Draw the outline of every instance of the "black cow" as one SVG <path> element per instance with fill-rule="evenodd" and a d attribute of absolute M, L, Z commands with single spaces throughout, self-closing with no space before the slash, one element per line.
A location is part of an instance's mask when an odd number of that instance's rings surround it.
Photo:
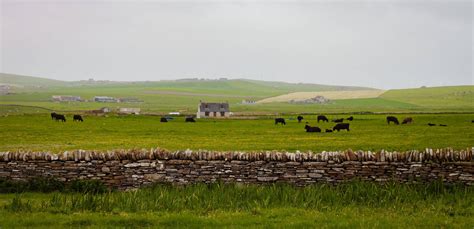
<path fill-rule="evenodd" d="M 303 116 L 298 116 L 297 119 L 300 124 L 303 119 L 304 119 Z"/>
<path fill-rule="evenodd" d="M 78 121 L 83 122 L 83 120 L 81 116 L 82 115 L 74 115 L 73 117 L 73 121 Z"/>
<path fill-rule="evenodd" d="M 333 127 L 333 131 L 337 130 L 339 132 L 340 130 L 344 130 L 344 129 L 348 131 L 349 131 L 349 123 L 337 123 L 339 124 L 335 124 L 337 125 Z"/>
<path fill-rule="evenodd" d="M 342 118 L 338 119 L 334 119 L 333 122 L 338 123 L 342 123 L 344 119 Z"/>
<path fill-rule="evenodd" d="M 334 131 L 330 129 L 326 129 L 325 132 L 329 133 Z"/>
<path fill-rule="evenodd" d="M 56 114 L 55 116 L 55 120 L 58 121 L 66 122 L 66 120 L 65 116 L 60 114 Z"/>
<path fill-rule="evenodd" d="M 278 125 L 276 124 L 281 123 L 282 125 L 286 125 L 285 119 L 283 118 L 275 118 L 275 125 Z"/>
<path fill-rule="evenodd" d="M 318 123 L 320 121 L 324 121 L 322 122 L 326 121 L 324 122 L 329 122 L 328 118 L 326 116 L 322 115 L 318 115 L 317 118 Z"/>
<path fill-rule="evenodd" d="M 318 127 L 312 127 L 307 124 L 306 124 L 304 128 L 305 128 L 306 132 L 321 132 L 321 129 Z"/>
<path fill-rule="evenodd" d="M 58 115 L 54 112 L 52 112 L 51 115 L 51 119 L 54 120 L 56 119 L 56 115 Z"/>
<path fill-rule="evenodd" d="M 471 123 L 474 123 L 474 120 L 472 120 Z"/>
<path fill-rule="evenodd" d="M 429 126 L 436 126 L 436 124 L 428 123 Z"/>
<path fill-rule="evenodd" d="M 160 122 L 164 122 L 162 123 L 167 122 L 168 122 L 167 118 L 163 117 L 161 117 Z"/>
<path fill-rule="evenodd" d="M 439 124 L 439 126 L 447 127 L 446 126 L 448 125 L 444 124 Z"/>
<path fill-rule="evenodd" d="M 390 124 L 390 122 L 393 122 L 397 125 L 399 125 L 399 122 L 397 118 L 393 116 L 387 116 L 386 119 L 388 124 Z"/>
<path fill-rule="evenodd" d="M 348 121 L 353 121 L 354 117 L 353 119 L 353 116 L 349 116 L 351 117 L 347 118 Z"/>
<path fill-rule="evenodd" d="M 185 120 L 185 122 L 197 122 L 193 119 L 195 118 L 189 117 L 188 116 Z"/>

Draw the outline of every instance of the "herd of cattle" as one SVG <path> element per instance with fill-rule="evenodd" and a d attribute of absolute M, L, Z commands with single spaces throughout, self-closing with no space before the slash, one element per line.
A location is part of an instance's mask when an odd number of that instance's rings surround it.
<path fill-rule="evenodd" d="M 344 118 L 338 118 L 340 119 L 335 119 L 331 120 L 337 124 L 331 129 L 326 129 L 325 132 L 332 132 L 337 130 L 338 132 L 341 130 L 345 130 L 349 131 L 349 128 L 350 124 L 348 123 L 342 123 L 344 122 Z M 322 132 L 322 129 L 316 126 L 310 126 L 307 121 L 304 127 L 307 133 L 308 132 Z M 391 116 L 387 116 L 386 118 L 387 124 L 393 123 L 397 125 L 399 125 L 400 123 L 397 117 Z M 325 122 L 329 122 L 329 120 L 326 116 L 322 115 L 317 115 L 317 120 L 318 124 L 320 121 Z M 279 124 L 283 125 L 287 125 L 284 118 L 276 118 L 275 121 L 275 125 Z M 404 119 L 403 120 L 401 124 L 410 124 L 414 122 L 412 117 L 408 117 Z M 304 119 L 303 116 L 298 116 L 297 119 L 300 124 L 303 119 Z M 349 116 L 351 117 L 346 118 L 346 120 L 350 121 L 354 120 L 353 116 Z M 435 126 L 438 124 L 428 123 L 428 126 Z M 446 126 L 448 125 L 443 124 L 439 124 L 439 126 L 447 127 Z M 472 120 L 472 123 L 474 123 L 474 120 Z"/>
<path fill-rule="evenodd" d="M 326 129 L 325 132 L 331 132 L 336 131 L 345 130 L 349 131 L 349 123 L 343 123 L 344 119 L 344 118 L 341 118 L 337 119 L 331 120 L 337 124 L 331 129 Z M 306 131 L 307 132 L 322 132 L 321 128 L 320 128 L 316 126 L 309 126 L 308 122 L 305 123 L 307 124 L 303 127 Z M 326 116 L 322 115 L 317 115 L 317 120 L 318 124 L 320 121 L 325 122 L 329 122 L 329 120 Z M 286 122 L 284 118 L 276 118 L 275 121 L 275 125 L 279 124 L 286 125 Z M 301 123 L 301 121 L 305 118 L 301 115 L 297 117 L 298 122 Z M 354 119 L 351 115 L 350 117 L 346 118 L 346 120 L 351 121 L 355 120 Z"/>
<path fill-rule="evenodd" d="M 337 124 L 331 129 L 326 129 L 325 132 L 330 132 L 344 130 L 350 131 L 349 130 L 350 123 L 344 123 L 344 117 L 343 118 L 335 119 L 331 121 Z M 66 118 L 65 115 L 53 112 L 51 115 L 51 120 L 66 122 Z M 304 129 L 308 132 L 322 132 L 321 128 L 314 126 L 310 126 L 307 121 Z M 391 116 L 386 117 L 387 124 L 393 123 L 399 125 L 400 123 L 397 117 Z M 317 122 L 329 122 L 329 120 L 326 116 L 322 115 L 317 115 Z M 286 125 L 286 122 L 284 118 L 275 118 L 275 125 L 279 124 Z M 73 117 L 73 121 L 83 122 L 84 121 L 81 115 L 74 114 Z M 408 117 L 403 120 L 401 124 L 409 124 L 413 123 L 413 117 Z M 196 122 L 194 117 L 186 117 L 184 122 Z M 161 117 L 160 122 L 167 122 L 173 118 L 170 117 Z M 428 126 L 448 126 L 444 124 L 438 124 L 428 123 Z M 304 118 L 300 114 L 297 119 L 300 124 Z M 345 120 L 350 121 L 354 120 L 353 116 L 346 118 Z M 474 123 L 474 120 L 471 121 Z"/>
<path fill-rule="evenodd" d="M 61 114 L 58 114 L 54 112 L 52 113 L 51 114 L 51 118 L 52 120 L 66 122 L 66 118 L 65 115 Z M 79 115 L 75 114 L 74 116 L 73 114 L 73 121 L 83 122 L 84 121 L 81 115 Z M 185 120 L 185 122 L 195 122 L 195 119 L 192 117 L 186 117 Z M 167 117 L 162 117 L 160 120 L 160 122 L 169 122 L 167 121 L 171 118 Z"/>

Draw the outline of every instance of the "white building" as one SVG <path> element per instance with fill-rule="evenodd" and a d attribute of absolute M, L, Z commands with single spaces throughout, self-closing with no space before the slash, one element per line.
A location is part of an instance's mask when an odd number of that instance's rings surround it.
<path fill-rule="evenodd" d="M 212 117 L 230 117 L 230 112 L 229 105 L 226 101 L 226 103 L 212 103 L 200 102 L 199 106 L 198 104 L 197 118 L 201 118 L 201 117 L 205 118 Z"/>
<path fill-rule="evenodd" d="M 119 113 L 124 114 L 133 114 L 138 115 L 140 113 L 141 109 L 139 108 L 119 108 Z"/>

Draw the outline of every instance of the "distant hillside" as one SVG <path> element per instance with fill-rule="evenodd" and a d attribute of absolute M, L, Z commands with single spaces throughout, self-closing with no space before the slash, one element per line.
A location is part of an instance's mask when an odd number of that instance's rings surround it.
<path fill-rule="evenodd" d="M 389 90 L 379 97 L 383 99 L 402 102 L 429 108 L 436 107 L 453 107 L 474 108 L 474 86 L 447 86 L 445 87 L 430 87 L 426 88 L 406 89 Z"/>
<path fill-rule="evenodd" d="M 37 77 L 0 73 L 0 84 L 7 84 L 19 87 L 59 87 L 66 86 L 70 87 L 79 86 L 91 86 L 91 89 L 104 86 L 107 87 L 117 87 L 117 89 L 134 88 L 146 90 L 151 93 L 162 91 L 173 91 L 180 92 L 222 94 L 264 97 L 302 91 L 336 91 L 371 90 L 371 88 L 312 84 L 276 82 L 242 79 L 229 80 L 225 79 L 217 80 L 201 80 L 197 79 L 177 80 L 151 81 L 129 82 L 99 81 L 80 81 L 68 82 Z"/>
<path fill-rule="evenodd" d="M 10 85 L 16 87 L 51 87 L 64 86 L 68 85 L 68 82 L 63 81 L 44 78 L 27 76 L 19 75 L 12 74 L 0 73 L 0 84 L 6 85 Z"/>

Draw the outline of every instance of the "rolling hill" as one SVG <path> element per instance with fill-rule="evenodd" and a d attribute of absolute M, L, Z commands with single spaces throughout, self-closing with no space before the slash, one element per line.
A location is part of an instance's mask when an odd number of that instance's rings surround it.
<path fill-rule="evenodd" d="M 365 90 L 372 90 L 372 88 L 345 86 L 326 85 L 318 84 L 292 83 L 265 81 L 242 79 L 227 79 L 211 80 L 191 79 L 173 80 L 151 81 L 133 81 L 127 82 L 105 81 L 62 81 L 36 77 L 11 74 L 0 73 L 0 84 L 6 84 L 21 87 L 39 87 L 82 86 L 101 87 L 106 86 L 111 87 L 128 88 L 132 87 L 153 89 L 158 90 L 190 92 L 203 93 L 213 93 L 211 92 L 230 94 L 238 94 L 250 96 L 254 94 L 268 95 L 304 91 L 332 91 Z"/>
<path fill-rule="evenodd" d="M 9 85 L 13 87 L 23 88 L 28 87 L 50 87 L 67 86 L 68 82 L 63 81 L 44 78 L 28 76 L 18 75 L 14 74 L 0 73 L 0 85 Z"/>
<path fill-rule="evenodd" d="M 105 106 L 113 108 L 126 107 L 140 107 L 144 113 L 165 113 L 173 111 L 178 111 L 189 114 L 195 113 L 196 107 L 200 100 L 216 102 L 226 101 L 230 103 L 232 112 L 243 114 L 309 113 L 348 112 L 474 112 L 474 86 L 438 87 L 381 91 L 376 89 L 360 87 L 353 87 L 310 84 L 298 84 L 241 79 L 229 80 L 202 80 L 196 79 L 138 82 L 86 81 L 67 82 L 42 78 L 7 74 L 0 74 L 0 84 L 7 84 L 15 86 L 9 95 L 0 95 L 0 103 L 4 108 L 8 105 L 14 105 L 5 110 L 20 113 L 24 110 L 31 110 L 31 106 L 62 111 L 71 111 L 96 109 Z M 145 101 L 141 103 L 98 103 L 89 101 L 83 102 L 64 102 L 60 103 L 51 101 L 51 95 L 76 95 L 90 101 L 94 96 L 133 97 Z M 290 104 L 284 100 L 271 100 L 271 98 L 278 98 L 292 95 L 311 96 L 315 94 L 326 95 L 333 101 L 329 104 Z M 241 104 L 243 99 L 252 100 L 267 100 L 269 103 L 260 103 L 249 105 Z M 25 109 L 20 109 L 17 105 L 30 106 Z M 40 109 L 35 112 L 44 112 Z"/>
<path fill-rule="evenodd" d="M 421 88 L 409 89 L 404 89 L 390 90 L 381 95 L 380 98 L 395 101 L 407 103 L 427 108 L 448 107 L 454 107 L 474 109 L 474 86 L 456 86 L 434 87 Z"/>

